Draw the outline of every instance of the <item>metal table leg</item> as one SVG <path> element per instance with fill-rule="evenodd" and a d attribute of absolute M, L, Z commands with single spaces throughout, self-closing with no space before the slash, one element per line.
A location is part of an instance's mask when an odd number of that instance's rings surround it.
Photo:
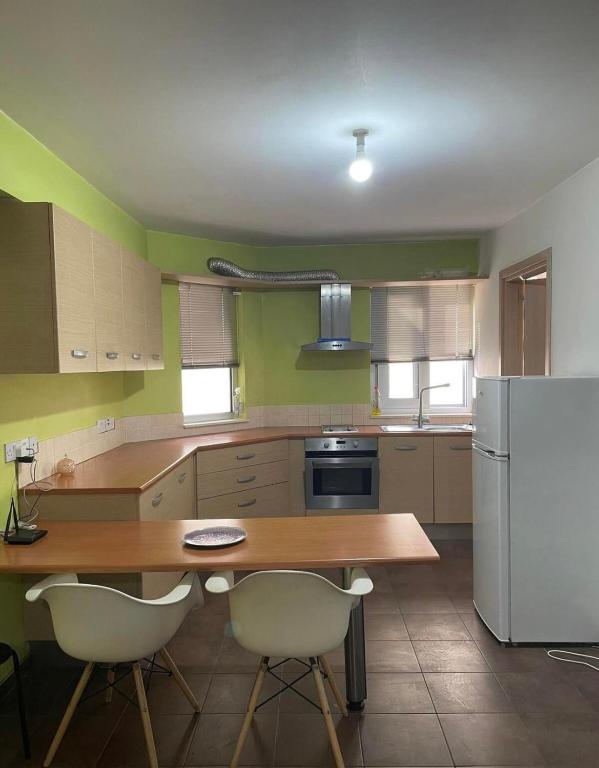
<path fill-rule="evenodd" d="M 367 696 L 366 679 L 364 624 L 363 604 L 362 598 L 359 603 L 351 612 L 349 626 L 345 641 L 346 694 L 348 702 L 348 710 L 362 710 Z M 343 568 L 343 588 L 350 588 L 350 568 Z"/>

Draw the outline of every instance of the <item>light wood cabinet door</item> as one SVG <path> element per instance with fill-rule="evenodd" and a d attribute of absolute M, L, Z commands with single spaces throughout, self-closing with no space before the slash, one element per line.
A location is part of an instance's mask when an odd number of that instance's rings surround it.
<path fill-rule="evenodd" d="M 146 357 L 146 366 L 148 370 L 164 369 L 163 348 L 162 323 L 161 282 L 161 274 L 160 269 L 148 262 L 143 262 L 144 276 L 145 327 L 146 341 L 145 349 Z"/>
<path fill-rule="evenodd" d="M 51 213 L 51 207 L 46 203 L 22 203 L 5 198 L 0 200 L 0 327 L 2 347 L 0 358 L 0 373 L 55 373 L 58 369 L 54 308 L 55 302 L 53 264 L 49 230 Z"/>
<path fill-rule="evenodd" d="M 121 247 L 123 278 L 124 330 L 125 352 L 125 370 L 146 370 L 145 288 L 145 279 L 144 262 L 141 258 Z"/>
<path fill-rule="evenodd" d="M 195 485 L 194 458 L 190 457 L 142 494 L 139 501 L 139 516 L 141 520 L 192 519 L 196 517 L 195 508 Z M 141 592 L 144 599 L 153 599 L 164 595 L 173 589 L 183 576 L 182 572 L 143 572 L 141 576 Z"/>
<path fill-rule="evenodd" d="M 99 233 L 94 231 L 92 237 L 94 277 L 96 341 L 97 353 L 97 370 L 102 372 L 124 370 L 125 364 L 123 301 L 123 279 L 121 259 L 121 250 L 118 244 Z"/>
<path fill-rule="evenodd" d="M 434 519 L 433 502 L 433 436 L 415 436 L 407 435 L 395 437 L 386 437 L 379 440 L 380 470 L 380 492 L 379 509 L 381 513 L 412 513 L 421 522 L 431 523 Z"/>
<path fill-rule="evenodd" d="M 434 519 L 435 523 L 472 523 L 472 436 L 447 436 L 434 436 L 434 506 L 435 512 Z"/>
<path fill-rule="evenodd" d="M 53 244 L 56 301 L 55 306 L 59 372 L 91 372 L 96 370 L 96 343 L 92 235 L 92 231 L 90 227 L 56 206 L 52 206 Z"/>

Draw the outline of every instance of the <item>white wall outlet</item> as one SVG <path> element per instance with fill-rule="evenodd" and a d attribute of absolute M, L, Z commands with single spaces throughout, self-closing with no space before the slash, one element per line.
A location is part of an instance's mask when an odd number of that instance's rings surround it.
<path fill-rule="evenodd" d="M 97 421 L 97 431 L 98 433 L 102 433 L 106 432 L 106 419 L 100 419 L 98 420 Z"/>
<path fill-rule="evenodd" d="M 5 463 L 15 462 L 17 458 L 27 457 L 33 455 L 29 442 L 30 438 L 26 438 L 5 444 Z M 37 442 L 37 438 L 34 438 L 38 447 L 36 451 L 39 450 L 39 445 Z"/>
<path fill-rule="evenodd" d="M 27 439 L 29 451 L 32 455 L 36 455 L 39 451 L 39 442 L 38 438 L 34 436 L 31 436 Z"/>
<path fill-rule="evenodd" d="M 106 425 L 106 431 L 110 431 L 115 429 L 115 418 L 113 417 L 108 417 L 105 419 Z"/>

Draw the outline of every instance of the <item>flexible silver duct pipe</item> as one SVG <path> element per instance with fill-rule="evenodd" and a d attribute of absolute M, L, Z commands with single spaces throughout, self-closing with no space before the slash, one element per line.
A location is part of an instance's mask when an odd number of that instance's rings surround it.
<path fill-rule="evenodd" d="M 275 282 L 282 281 L 325 281 L 338 280 L 340 277 L 338 273 L 332 270 L 311 270 L 281 271 L 273 272 L 254 270 L 247 270 L 227 260 L 220 258 L 209 258 L 207 264 L 208 268 L 216 274 L 223 276 L 249 280 L 255 280 Z"/>

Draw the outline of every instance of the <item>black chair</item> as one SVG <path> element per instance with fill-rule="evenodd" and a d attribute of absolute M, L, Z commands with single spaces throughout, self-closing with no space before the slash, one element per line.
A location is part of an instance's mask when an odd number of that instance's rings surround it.
<path fill-rule="evenodd" d="M 12 659 L 15 684 L 17 694 L 18 706 L 20 720 L 23 748 L 24 755 L 27 759 L 31 757 L 29 737 L 27 725 L 23 691 L 19 660 L 16 652 L 6 643 L 0 642 L 0 664 Z"/>

